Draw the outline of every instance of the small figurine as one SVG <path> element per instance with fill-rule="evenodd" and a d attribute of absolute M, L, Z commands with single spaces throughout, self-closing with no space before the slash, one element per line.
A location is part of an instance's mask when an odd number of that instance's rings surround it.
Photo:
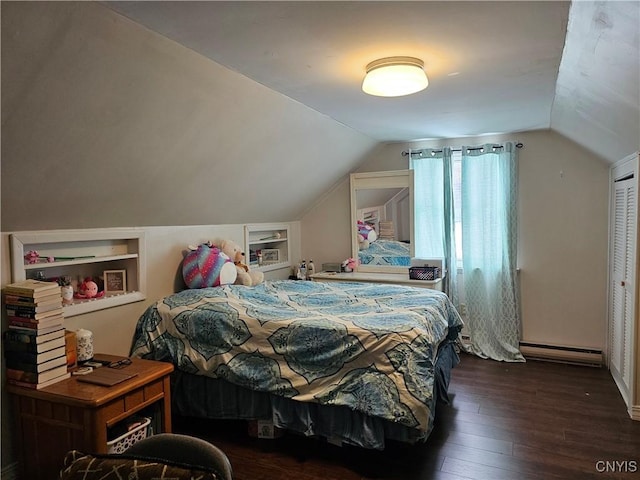
<path fill-rule="evenodd" d="M 67 305 L 73 303 L 74 291 L 73 287 L 71 284 L 71 278 L 68 276 L 61 276 L 58 280 L 61 290 L 63 304 Z"/>

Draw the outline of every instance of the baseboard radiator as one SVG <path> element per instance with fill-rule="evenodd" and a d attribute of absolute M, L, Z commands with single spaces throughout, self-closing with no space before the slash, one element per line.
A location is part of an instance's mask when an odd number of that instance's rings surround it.
<path fill-rule="evenodd" d="M 599 367 L 603 366 L 603 354 L 601 350 L 593 349 L 541 344 L 526 342 L 520 342 L 520 350 L 523 356 L 527 359 L 548 361 L 581 365 Z"/>

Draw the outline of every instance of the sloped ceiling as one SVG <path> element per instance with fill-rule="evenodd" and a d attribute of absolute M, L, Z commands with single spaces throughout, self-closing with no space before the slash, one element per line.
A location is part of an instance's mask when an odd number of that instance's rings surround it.
<path fill-rule="evenodd" d="M 1 2 L 2 67 L 1 218 L 2 231 L 161 225 L 216 225 L 289 221 L 301 218 L 305 210 L 377 149 L 379 143 L 289 98 L 145 28 L 96 2 L 24 2 Z"/>
<path fill-rule="evenodd" d="M 577 1 L 572 4 L 568 28 L 567 39 L 558 76 L 555 99 L 551 119 L 552 128 L 605 158 L 614 161 L 638 150 L 640 134 L 640 2 L 599 2 Z"/>
<path fill-rule="evenodd" d="M 381 142 L 472 136 L 552 128 L 612 162 L 638 149 L 640 114 L 638 92 L 639 52 L 638 48 L 639 2 L 456 2 L 162 2 L 108 2 L 104 3 L 127 17 L 219 63 Z M 391 99 L 366 96 L 360 88 L 366 65 L 379 57 L 405 55 L 423 58 L 431 86 L 416 95 Z"/>

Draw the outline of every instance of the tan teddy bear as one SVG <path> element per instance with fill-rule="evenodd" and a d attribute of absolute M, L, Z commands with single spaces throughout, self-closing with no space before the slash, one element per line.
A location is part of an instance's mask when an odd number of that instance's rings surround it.
<path fill-rule="evenodd" d="M 251 286 L 257 285 L 263 282 L 264 278 L 264 273 L 259 271 L 254 271 L 250 270 L 249 266 L 244 263 L 244 259 L 245 255 L 240 246 L 231 240 L 223 239 L 213 243 L 232 260 L 236 266 L 237 272 L 236 284 Z"/>

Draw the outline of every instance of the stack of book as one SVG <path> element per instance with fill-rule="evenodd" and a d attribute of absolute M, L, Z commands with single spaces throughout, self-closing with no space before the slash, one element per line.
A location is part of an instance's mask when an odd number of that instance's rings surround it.
<path fill-rule="evenodd" d="M 4 288 L 4 301 L 9 330 L 4 333 L 5 363 L 8 383 L 30 388 L 40 389 L 69 377 L 65 344 L 65 333 L 61 291 L 57 283 L 34 280 L 26 280 L 8 285 Z"/>
<path fill-rule="evenodd" d="M 379 221 L 379 227 L 380 231 L 378 237 L 381 239 L 393 240 L 395 236 L 395 231 L 393 221 Z"/>

